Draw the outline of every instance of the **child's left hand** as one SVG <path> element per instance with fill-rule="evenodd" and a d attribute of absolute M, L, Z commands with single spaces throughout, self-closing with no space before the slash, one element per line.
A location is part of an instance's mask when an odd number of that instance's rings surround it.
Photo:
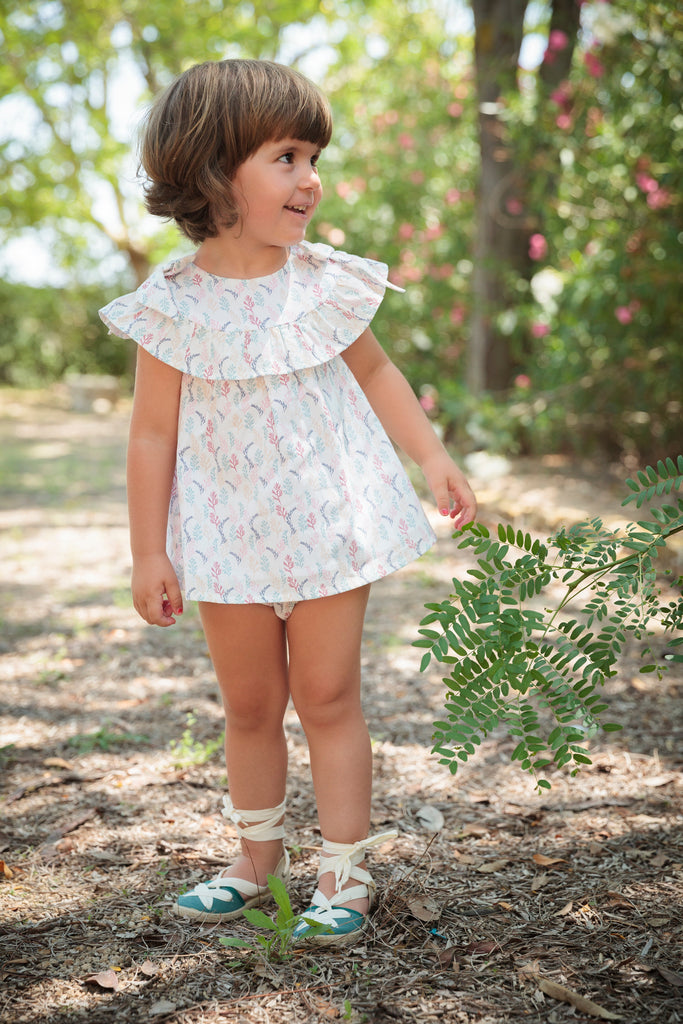
<path fill-rule="evenodd" d="M 427 483 L 434 497 L 441 516 L 450 516 L 454 521 L 454 527 L 459 528 L 475 520 L 477 511 L 476 499 L 463 473 L 447 453 L 444 452 L 431 456 L 421 467 Z"/>

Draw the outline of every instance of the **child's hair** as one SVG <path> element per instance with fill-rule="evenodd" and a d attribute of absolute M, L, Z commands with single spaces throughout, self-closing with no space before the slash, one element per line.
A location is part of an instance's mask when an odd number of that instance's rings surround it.
<path fill-rule="evenodd" d="M 232 179 L 239 166 L 265 142 L 289 138 L 309 142 L 324 149 L 332 135 L 332 119 L 329 103 L 319 89 L 299 72 L 274 62 L 248 59 L 230 59 L 195 65 L 179 76 L 153 104 L 143 125 L 140 152 L 141 165 L 148 179 L 144 189 L 147 209 L 153 214 L 175 220 L 182 232 L 196 243 L 217 235 L 219 226 L 231 227 L 238 222 L 238 209 L 232 190 Z"/>

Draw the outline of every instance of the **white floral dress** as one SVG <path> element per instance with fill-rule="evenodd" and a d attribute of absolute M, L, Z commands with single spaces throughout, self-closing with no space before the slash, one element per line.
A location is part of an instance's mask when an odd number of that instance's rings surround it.
<path fill-rule="evenodd" d="M 270 276 L 243 281 L 218 277 L 196 267 L 192 254 L 159 268 L 137 291 L 112 301 L 99 313 L 112 334 L 131 338 L 158 359 L 182 371 L 177 457 L 168 518 L 168 552 L 187 600 L 237 604 L 295 602 L 347 591 L 385 576 L 424 553 L 436 539 L 390 441 L 341 355 L 371 321 L 387 287 L 387 266 L 318 244 L 302 243 L 292 248 L 284 268 Z"/>

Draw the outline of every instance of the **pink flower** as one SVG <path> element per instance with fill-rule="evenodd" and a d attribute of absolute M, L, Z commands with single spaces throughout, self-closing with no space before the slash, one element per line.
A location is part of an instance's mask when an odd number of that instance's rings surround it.
<path fill-rule="evenodd" d="M 595 78 L 599 78 L 603 76 L 605 72 L 604 66 L 595 54 L 589 51 L 584 56 L 584 62 L 587 70 L 590 75 Z"/>
<path fill-rule="evenodd" d="M 641 172 L 641 173 L 636 174 L 636 183 L 643 192 L 648 193 L 655 192 L 659 187 L 657 181 L 649 175 Z"/>
<path fill-rule="evenodd" d="M 627 306 L 620 306 L 615 309 L 615 315 L 621 324 L 627 324 L 631 322 L 633 318 L 632 310 Z"/>
<path fill-rule="evenodd" d="M 537 338 L 541 338 L 546 336 L 550 333 L 550 329 L 548 325 L 544 323 L 540 322 L 534 322 L 531 326 L 531 332 L 533 337 Z"/>
<path fill-rule="evenodd" d="M 531 385 L 531 380 L 529 376 L 525 374 L 520 374 L 515 377 L 514 382 L 515 386 L 521 389 L 528 389 Z"/>
<path fill-rule="evenodd" d="M 432 241 L 440 238 L 444 233 L 443 225 L 439 224 L 434 225 L 427 228 L 424 234 L 425 240 Z"/>
<path fill-rule="evenodd" d="M 558 86 L 551 94 L 550 99 L 558 106 L 566 110 L 571 104 L 571 88 L 568 82 L 566 81 Z"/>
<path fill-rule="evenodd" d="M 350 195 L 353 190 L 351 183 L 341 181 L 336 185 L 336 189 L 337 194 L 340 198 L 345 199 Z"/>
<path fill-rule="evenodd" d="M 517 198 L 511 197 L 506 200 L 505 206 L 508 213 L 513 216 L 520 215 L 523 211 L 524 208 L 522 202 Z"/>
<path fill-rule="evenodd" d="M 464 308 L 460 305 L 456 305 L 451 308 L 450 314 L 450 320 L 452 324 L 456 325 L 461 325 L 464 321 Z"/>
<path fill-rule="evenodd" d="M 407 150 L 411 150 L 415 149 L 415 141 L 413 137 L 409 134 L 404 132 L 404 133 L 399 134 L 398 139 L 399 144 L 402 148 Z"/>
<path fill-rule="evenodd" d="M 461 199 L 461 194 L 459 190 L 454 188 L 452 188 L 447 191 L 445 198 L 446 204 L 450 206 L 455 204 Z"/>
<path fill-rule="evenodd" d="M 569 42 L 569 38 L 566 33 L 560 30 L 554 30 L 549 33 L 548 48 L 552 51 L 560 51 L 566 48 Z"/>
<path fill-rule="evenodd" d="M 658 182 L 651 175 L 641 172 L 636 175 L 636 182 L 638 186 L 647 196 L 646 203 L 652 209 L 658 209 L 666 207 L 670 204 L 671 198 L 669 191 L 664 188 L 660 187 Z"/>
<path fill-rule="evenodd" d="M 448 105 L 447 111 L 450 116 L 454 118 L 460 117 L 462 115 L 464 108 L 462 104 L 457 102 L 454 102 Z"/>
<path fill-rule="evenodd" d="M 562 114 L 558 115 L 556 119 L 556 126 L 561 130 L 565 131 L 570 129 L 572 125 L 572 121 L 571 117 L 567 114 Z"/>
<path fill-rule="evenodd" d="M 671 200 L 670 194 L 666 189 L 658 188 L 657 190 L 648 194 L 646 202 L 651 209 L 658 209 L 663 208 L 669 205 Z"/>
<path fill-rule="evenodd" d="M 414 227 L 410 223 L 404 222 L 399 227 L 398 235 L 400 239 L 404 240 L 408 240 L 412 238 L 414 234 Z"/>
<path fill-rule="evenodd" d="M 529 241 L 529 257 L 535 261 L 543 259 L 546 255 L 548 250 L 547 242 L 544 236 L 540 233 L 531 234 Z"/>
<path fill-rule="evenodd" d="M 431 412 L 435 410 L 436 406 L 436 402 L 432 394 L 425 394 L 420 397 L 419 401 L 422 408 L 427 412 Z"/>
<path fill-rule="evenodd" d="M 410 179 L 411 182 L 416 185 L 420 185 L 424 183 L 425 177 L 424 172 L 418 170 L 411 172 Z"/>

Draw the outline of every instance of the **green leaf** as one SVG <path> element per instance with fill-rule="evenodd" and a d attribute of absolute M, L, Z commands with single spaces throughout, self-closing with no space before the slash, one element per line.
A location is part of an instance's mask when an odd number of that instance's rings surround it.
<path fill-rule="evenodd" d="M 261 910 L 254 908 L 248 908 L 243 910 L 243 915 L 253 926 L 274 931 L 278 930 L 276 922 Z"/>
<path fill-rule="evenodd" d="M 255 950 L 253 944 L 234 936 L 221 936 L 218 940 L 221 945 L 228 947 L 248 949 Z"/>

